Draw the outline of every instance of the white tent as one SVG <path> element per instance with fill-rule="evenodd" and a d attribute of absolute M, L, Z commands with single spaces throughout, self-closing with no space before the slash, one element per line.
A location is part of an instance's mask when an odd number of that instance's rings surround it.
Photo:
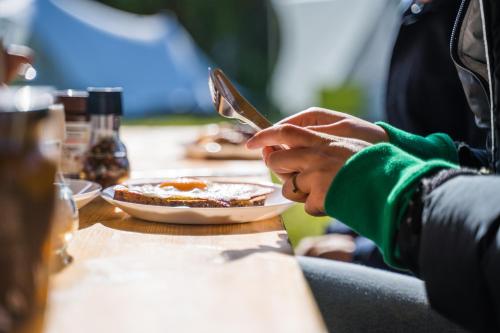
<path fill-rule="evenodd" d="M 117 10 L 89 0 L 37 0 L 32 24 L 30 45 L 36 51 L 36 64 L 38 75 L 35 84 L 47 85 L 63 88 L 85 89 L 90 86 L 121 86 L 124 90 L 124 109 L 126 115 L 136 116 L 150 113 L 213 112 L 207 86 L 207 70 L 209 62 L 195 45 L 191 38 L 173 16 L 162 14 L 147 16 L 140 16 Z"/>
<path fill-rule="evenodd" d="M 278 16 L 280 27 L 282 44 L 272 82 L 272 96 L 275 102 L 284 112 L 293 113 L 318 103 L 318 90 L 326 86 L 337 86 L 353 80 L 362 86 L 367 93 L 371 107 L 371 116 L 375 117 L 381 113 L 385 79 L 398 19 L 400 0 L 273 0 L 273 4 Z"/>

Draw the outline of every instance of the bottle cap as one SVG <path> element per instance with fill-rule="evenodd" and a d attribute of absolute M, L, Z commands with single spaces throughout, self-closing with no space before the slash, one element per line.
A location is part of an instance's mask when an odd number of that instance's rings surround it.
<path fill-rule="evenodd" d="M 71 89 L 67 90 L 58 91 L 54 92 L 55 99 L 55 103 L 60 103 L 64 105 L 65 112 L 67 118 L 74 116 L 80 116 L 84 117 L 87 116 L 87 105 L 88 93 L 85 91 L 72 90 Z"/>
<path fill-rule="evenodd" d="M 122 87 L 104 88 L 99 88 L 91 87 L 87 89 L 89 96 L 88 94 L 87 112 L 91 115 L 123 115 L 122 106 Z"/>

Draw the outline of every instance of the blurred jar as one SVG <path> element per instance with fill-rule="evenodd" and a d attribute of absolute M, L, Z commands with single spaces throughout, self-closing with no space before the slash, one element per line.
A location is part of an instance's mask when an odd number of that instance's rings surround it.
<path fill-rule="evenodd" d="M 53 256 L 51 265 L 51 269 L 53 272 L 58 271 L 65 266 L 72 262 L 73 258 L 67 251 L 68 246 L 71 241 L 78 230 L 79 224 L 79 219 L 78 210 L 72 196 L 73 194 L 63 177 L 61 173 L 57 173 L 54 185 L 56 194 L 55 210 L 54 215 L 52 235 L 52 247 L 51 247 Z"/>
<path fill-rule="evenodd" d="M 44 122 L 43 129 L 43 141 L 42 148 L 45 154 L 49 156 L 56 161 L 57 167 L 54 184 L 55 192 L 55 204 L 52 225 L 51 239 L 52 258 L 51 267 L 52 271 L 57 271 L 71 262 L 72 258 L 67 251 L 68 246 L 78 229 L 79 223 L 78 210 L 74 201 L 72 192 L 67 183 L 61 170 L 62 151 L 62 147 L 65 137 L 65 116 L 63 104 L 54 104 L 49 107 L 49 115 Z"/>
<path fill-rule="evenodd" d="M 0 243 L 0 332 L 41 332 L 47 293 L 50 251 L 50 240 L 51 220 L 54 204 L 54 177 L 56 169 L 56 162 L 44 154 L 40 148 L 41 121 L 47 116 L 51 98 L 49 94 L 45 94 L 31 88 L 22 88 L 17 90 L 0 88 Z"/>
<path fill-rule="evenodd" d="M 89 94 L 87 108 L 91 118 L 92 131 L 90 148 L 85 158 L 83 173 L 85 179 L 99 183 L 103 188 L 120 183 L 129 177 L 130 169 L 126 148 L 119 136 L 120 121 L 122 113 L 122 88 L 88 88 Z"/>
<path fill-rule="evenodd" d="M 64 177 L 69 178 L 78 179 L 82 177 L 83 165 L 86 153 L 89 148 L 91 133 L 90 117 L 87 113 L 87 105 L 88 93 L 85 91 L 65 90 L 55 92 L 56 103 L 60 103 L 64 105 L 65 119 L 65 128 L 66 134 L 62 149 L 62 156 L 61 167 Z"/>

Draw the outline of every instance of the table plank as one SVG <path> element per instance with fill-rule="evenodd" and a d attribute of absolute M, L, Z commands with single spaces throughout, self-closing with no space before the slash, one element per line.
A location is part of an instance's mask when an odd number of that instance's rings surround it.
<path fill-rule="evenodd" d="M 74 257 L 74 263 L 52 277 L 46 327 L 46 333 L 71 332 L 317 332 L 326 331 L 318 310 L 289 245 L 286 233 L 279 217 L 252 223 L 225 225 L 177 225 L 147 222 L 133 218 L 99 198 L 80 211 L 80 229 L 68 250 Z M 134 140 L 148 140 L 147 132 Z M 164 167 L 166 162 L 158 162 L 155 167 Z M 173 128 L 168 133 L 186 130 Z M 179 144 L 171 138 L 170 145 Z M 143 170 L 151 166 L 144 165 Z"/>

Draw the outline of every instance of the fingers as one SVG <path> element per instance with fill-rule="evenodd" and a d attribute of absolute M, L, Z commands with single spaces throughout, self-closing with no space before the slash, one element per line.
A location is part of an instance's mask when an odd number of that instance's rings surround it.
<path fill-rule="evenodd" d="M 335 111 L 317 107 L 312 107 L 307 109 L 296 114 L 282 120 L 277 124 L 290 124 L 302 127 L 313 126 L 317 126 L 322 125 L 331 124 L 342 120 L 349 116 L 340 112 Z"/>
<path fill-rule="evenodd" d="M 314 216 L 322 216 L 326 215 L 324 207 L 324 202 L 326 194 L 326 191 L 322 192 L 321 190 L 315 190 L 310 193 L 307 197 L 304 207 L 304 209 L 309 215 Z"/>
<path fill-rule="evenodd" d="M 307 169 L 311 166 L 322 161 L 322 156 L 321 152 L 315 149 L 307 148 L 293 148 L 285 150 L 277 151 L 270 153 L 266 161 L 267 166 L 276 173 L 284 174 L 282 173 L 290 173 L 301 172 Z"/>
<path fill-rule="evenodd" d="M 319 216 L 324 215 L 324 198 L 331 182 L 341 166 L 340 162 L 342 159 L 333 158 L 328 155 L 340 155 L 335 147 L 328 147 L 326 152 L 324 147 L 316 147 L 314 148 L 296 148 L 273 152 L 268 155 L 267 162 L 268 167 L 276 173 L 289 175 L 284 181 L 282 190 L 283 196 L 293 201 L 300 202 L 305 202 L 305 209 L 308 214 L 315 216 Z"/>
<path fill-rule="evenodd" d="M 256 133 L 252 138 L 247 141 L 247 148 L 254 149 L 262 148 L 266 146 L 274 146 L 285 145 L 291 148 L 298 147 L 309 147 L 327 143 L 328 140 L 323 136 L 311 130 L 288 124 L 284 124 L 271 127 Z"/>
<path fill-rule="evenodd" d="M 262 150 L 262 157 L 267 167 L 268 165 L 268 159 L 270 154 L 280 149 L 276 147 L 271 147 L 267 146 L 269 147 L 264 147 Z M 292 175 L 289 173 L 280 173 L 273 171 L 273 172 L 277 178 L 278 177 L 281 181 L 283 183 Z"/>
<path fill-rule="evenodd" d="M 296 202 L 301 202 L 305 203 L 304 209 L 309 214 L 313 216 L 321 216 L 325 215 L 324 210 L 324 200 L 328 187 L 318 185 L 329 181 L 326 179 L 318 178 L 318 173 L 314 172 L 300 172 L 295 177 L 295 185 L 293 180 L 293 176 L 288 179 L 283 185 L 282 192 L 284 197 Z"/>
<path fill-rule="evenodd" d="M 278 177 L 281 181 L 281 183 L 284 183 L 294 174 L 290 173 L 281 173 L 273 172 L 277 178 Z"/>
<path fill-rule="evenodd" d="M 279 148 L 268 146 L 267 146 L 262 149 L 262 155 L 263 159 L 267 166 L 267 161 L 270 154 L 274 152 L 279 150 Z"/>
<path fill-rule="evenodd" d="M 301 182 L 302 184 L 303 174 L 299 173 L 297 174 L 293 174 L 283 183 L 282 192 L 283 196 L 288 199 L 296 202 L 300 202 L 304 203 L 307 199 L 308 193 L 304 192 L 298 183 Z M 295 177 L 295 185 L 292 183 L 294 182 L 293 177 Z"/>

